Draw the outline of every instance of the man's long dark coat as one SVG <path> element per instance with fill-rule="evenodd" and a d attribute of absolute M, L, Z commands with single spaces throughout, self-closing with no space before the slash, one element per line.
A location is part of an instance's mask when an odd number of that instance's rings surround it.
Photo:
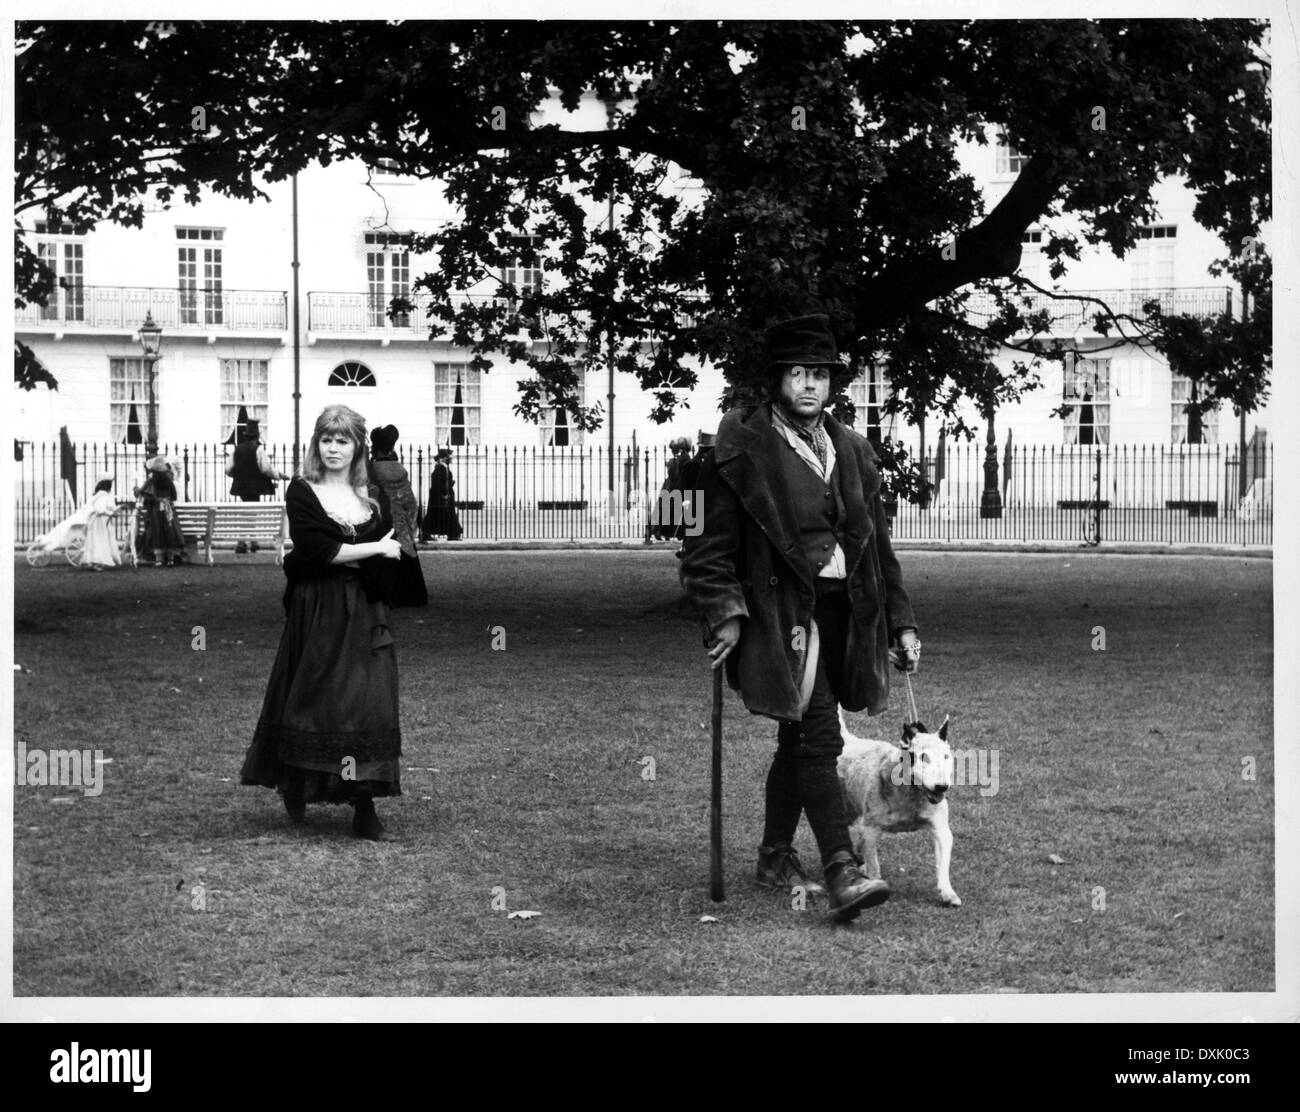
<path fill-rule="evenodd" d="M 686 538 L 680 573 L 683 587 L 708 631 L 733 616 L 744 618 L 740 641 L 727 660 L 727 677 L 752 713 L 798 722 L 807 708 L 818 645 L 812 631 L 815 600 L 814 571 L 804 554 L 783 461 L 798 457 L 773 424 L 770 408 L 765 405 L 729 412 L 721 422 L 714 451 L 701 468 L 703 527 L 700 536 Z M 916 626 L 891 544 L 881 497 L 876 455 L 866 440 L 827 415 L 824 428 L 834 446 L 845 513 L 841 526 L 853 620 L 849 623 L 841 704 L 846 710 L 879 713 L 886 708 L 889 686 L 888 645 L 901 629 Z"/>

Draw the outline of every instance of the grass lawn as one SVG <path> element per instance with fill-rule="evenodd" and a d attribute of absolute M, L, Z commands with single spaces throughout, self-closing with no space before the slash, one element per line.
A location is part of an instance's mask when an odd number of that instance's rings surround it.
<path fill-rule="evenodd" d="M 397 842 L 365 844 L 350 837 L 351 809 L 316 806 L 294 827 L 273 792 L 236 783 L 283 624 L 281 572 L 268 564 L 90 574 L 63 566 L 15 569 L 15 738 L 29 747 L 103 749 L 103 794 L 20 785 L 15 798 L 14 991 L 16 996 L 477 996 L 1270 991 L 1274 986 L 1274 893 L 1271 560 L 1223 558 L 903 553 L 902 560 L 926 648 L 915 696 L 930 726 L 951 712 L 950 742 L 997 752 L 997 792 L 964 785 L 951 792 L 956 910 L 938 904 L 927 835 L 886 835 L 880 857 L 894 898 L 845 927 L 751 884 L 775 724 L 749 716 L 731 691 L 725 708 L 727 903 L 707 899 L 708 680 L 697 624 L 681 602 L 672 552 L 656 552 L 423 553 L 432 606 L 393 614 L 402 689 L 404 796 L 377 804 Z M 895 738 L 906 701 L 900 686 L 885 717 L 849 716 L 858 734 Z M 799 844 L 806 863 L 817 859 L 805 824 Z"/>

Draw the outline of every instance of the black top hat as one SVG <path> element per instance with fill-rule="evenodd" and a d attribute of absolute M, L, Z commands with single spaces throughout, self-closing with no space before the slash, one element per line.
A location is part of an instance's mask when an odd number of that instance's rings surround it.
<path fill-rule="evenodd" d="M 775 323 L 765 331 L 766 363 L 767 367 L 796 365 L 811 366 L 826 365 L 843 367 L 834 337 L 829 328 L 829 317 L 824 314 L 810 314 Z"/>
<path fill-rule="evenodd" d="M 449 447 L 438 448 L 435 459 L 450 459 L 453 455 L 453 450 Z"/>
<path fill-rule="evenodd" d="M 243 436 L 245 440 L 255 440 L 260 438 L 260 427 L 258 419 L 251 419 L 246 422 L 243 432 Z"/>
<path fill-rule="evenodd" d="M 399 437 L 399 430 L 393 425 L 379 426 L 372 431 L 370 437 L 373 449 L 378 452 L 388 453 L 392 451 Z"/>

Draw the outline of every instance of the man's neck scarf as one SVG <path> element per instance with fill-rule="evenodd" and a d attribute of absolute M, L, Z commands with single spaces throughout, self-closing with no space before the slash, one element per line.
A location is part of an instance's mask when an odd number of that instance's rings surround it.
<path fill-rule="evenodd" d="M 778 403 L 773 403 L 772 412 L 775 419 L 785 428 L 791 430 L 802 440 L 809 445 L 821 465 L 821 474 L 825 476 L 827 460 L 827 437 L 824 425 L 824 412 L 818 415 L 816 424 L 809 428 L 795 423 L 786 416 Z"/>

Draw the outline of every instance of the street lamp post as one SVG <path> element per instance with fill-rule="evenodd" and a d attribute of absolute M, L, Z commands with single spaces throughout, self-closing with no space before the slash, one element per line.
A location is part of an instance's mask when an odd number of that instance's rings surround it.
<path fill-rule="evenodd" d="M 999 468 L 996 449 L 995 410 L 991 401 L 986 411 L 987 423 L 986 445 L 984 467 L 985 482 L 981 497 L 980 510 L 980 518 L 1002 518 L 1002 499 L 999 489 L 998 472 Z"/>
<path fill-rule="evenodd" d="M 608 339 L 608 390 L 607 394 L 608 414 L 608 485 L 609 513 L 612 518 L 618 514 L 620 507 L 616 505 L 615 454 L 615 344 L 614 333 L 612 327 Z M 617 99 L 611 98 L 605 102 L 607 121 L 607 129 L 613 130 L 618 104 Z M 612 239 L 615 227 L 615 214 L 614 189 L 610 188 L 608 204 L 608 229 Z"/>
<path fill-rule="evenodd" d="M 155 376 L 160 347 L 162 330 L 152 319 L 151 311 L 147 311 L 146 318 L 139 330 L 139 336 L 147 366 L 147 389 L 148 421 L 146 445 L 146 454 L 150 459 L 158 454 L 158 432 Z"/>

